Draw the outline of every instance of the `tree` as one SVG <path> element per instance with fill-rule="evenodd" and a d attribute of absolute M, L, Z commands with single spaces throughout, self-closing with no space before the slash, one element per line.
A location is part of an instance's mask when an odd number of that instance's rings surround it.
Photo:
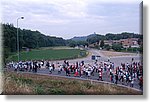
<path fill-rule="evenodd" d="M 110 47 L 109 44 L 105 44 L 104 47 L 104 49 L 109 50 L 111 49 L 111 45 Z"/>
<path fill-rule="evenodd" d="M 121 51 L 122 47 L 123 48 L 121 44 L 113 44 L 112 47 L 113 50 L 117 51 Z"/>
<path fill-rule="evenodd" d="M 100 47 L 103 48 L 104 46 L 104 40 L 101 40 Z"/>
<path fill-rule="evenodd" d="M 16 50 L 16 41 L 15 37 L 12 37 L 11 39 L 10 48 L 11 52 L 15 52 Z"/>
<path fill-rule="evenodd" d="M 77 46 L 77 43 L 76 42 L 71 40 L 69 43 L 70 48 L 71 47 L 73 47 Z"/>
<path fill-rule="evenodd" d="M 76 41 L 77 45 L 80 46 L 81 45 L 85 47 L 86 46 L 88 46 L 88 42 L 86 41 Z"/>
<path fill-rule="evenodd" d="M 120 34 L 113 34 L 109 33 L 105 35 L 105 39 L 108 40 L 117 40 L 121 39 L 134 38 L 141 38 L 143 36 L 139 34 L 130 33 L 126 32 L 124 32 Z"/>
<path fill-rule="evenodd" d="M 87 38 L 86 42 L 87 41 L 90 45 L 91 44 L 98 42 L 102 39 L 105 39 L 105 36 L 101 35 L 97 35 Z"/>

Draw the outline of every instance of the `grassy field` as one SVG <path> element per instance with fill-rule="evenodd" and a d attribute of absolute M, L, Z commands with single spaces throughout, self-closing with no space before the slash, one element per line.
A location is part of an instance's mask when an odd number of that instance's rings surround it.
<path fill-rule="evenodd" d="M 5 74 L 4 89 L 3 94 L 9 95 L 10 94 L 27 94 L 31 95 L 33 94 L 38 95 L 42 94 L 51 95 L 94 95 L 92 94 L 97 95 L 140 95 L 143 93 L 132 89 L 114 85 L 112 85 L 101 83 L 94 82 L 92 83 L 89 81 L 84 81 L 75 79 L 71 79 L 56 77 L 41 75 L 32 74 L 18 73 L 18 74 L 13 72 L 9 73 L 8 72 L 6 73 Z"/>
<path fill-rule="evenodd" d="M 72 59 L 77 58 L 84 57 L 88 54 L 87 53 L 85 50 L 75 49 L 68 48 L 68 49 L 66 48 L 62 49 L 64 48 L 60 48 L 60 49 L 55 47 L 54 49 L 52 48 L 45 48 L 34 50 L 32 50 L 28 52 L 24 51 L 25 52 L 20 52 L 20 60 L 42 60 L 40 59 L 49 60 L 57 60 Z M 11 61 L 17 61 L 17 54 L 11 56 L 6 60 Z"/>

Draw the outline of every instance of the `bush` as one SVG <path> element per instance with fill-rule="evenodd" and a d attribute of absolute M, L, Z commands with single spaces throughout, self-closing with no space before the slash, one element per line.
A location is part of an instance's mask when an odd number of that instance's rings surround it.
<path fill-rule="evenodd" d="M 40 86 L 39 85 L 35 87 L 35 93 L 39 95 L 45 94 L 44 89 Z"/>
<path fill-rule="evenodd" d="M 126 50 L 129 52 L 136 52 L 137 54 L 138 51 L 141 52 L 141 49 L 139 48 L 131 48 L 131 47 Z"/>
<path fill-rule="evenodd" d="M 105 46 L 104 44 L 104 49 L 109 50 L 112 48 L 107 44 Z"/>
<path fill-rule="evenodd" d="M 65 94 L 65 91 L 61 90 L 63 89 L 55 88 L 51 88 L 53 89 L 48 89 L 48 94 L 58 95 L 62 95 Z"/>
<path fill-rule="evenodd" d="M 118 51 L 122 51 L 120 50 L 124 47 L 120 44 L 113 44 L 112 47 L 113 50 Z"/>

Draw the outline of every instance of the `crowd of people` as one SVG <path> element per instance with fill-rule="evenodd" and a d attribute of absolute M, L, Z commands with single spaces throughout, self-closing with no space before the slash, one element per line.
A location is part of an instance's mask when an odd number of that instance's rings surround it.
<path fill-rule="evenodd" d="M 68 63 L 70 62 L 65 60 L 64 61 L 60 63 L 58 62 L 54 63 L 53 61 L 46 61 L 42 60 L 34 61 L 25 61 L 15 62 L 11 62 L 6 65 L 8 69 L 14 69 L 14 71 L 23 71 L 37 73 L 37 71 L 45 68 L 46 69 L 49 71 L 49 74 L 53 74 L 53 71 L 58 71 L 57 74 L 65 73 L 66 76 L 83 77 L 89 78 L 89 79 L 93 76 L 97 77 L 97 80 L 106 81 L 106 80 L 116 84 L 120 83 L 131 87 L 134 87 L 136 81 L 138 82 L 140 89 L 143 89 L 143 66 L 141 62 L 136 62 L 132 59 L 131 63 L 121 63 L 121 65 L 116 67 L 114 63 L 109 61 L 110 60 L 106 61 L 100 62 L 96 60 L 94 63 L 85 63 L 84 61 L 72 63 Z"/>

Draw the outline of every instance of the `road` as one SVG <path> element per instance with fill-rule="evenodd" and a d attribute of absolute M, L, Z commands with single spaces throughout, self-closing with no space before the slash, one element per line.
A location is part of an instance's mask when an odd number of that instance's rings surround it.
<path fill-rule="evenodd" d="M 74 63 L 78 61 L 79 62 L 84 61 L 86 63 L 90 63 L 91 64 L 95 62 L 94 60 L 91 60 L 91 57 L 92 55 L 101 56 L 100 59 L 97 60 L 101 62 L 102 61 L 108 61 L 109 58 L 110 62 L 114 62 L 115 63 L 115 67 L 120 66 L 122 62 L 123 63 L 131 63 L 133 57 L 135 59 L 133 60 L 137 62 L 141 61 L 142 57 L 139 55 L 138 54 L 133 56 L 129 55 L 131 56 L 120 56 L 110 57 L 104 56 L 101 52 L 100 54 L 100 50 L 92 49 L 88 50 L 89 54 L 90 53 L 87 57 L 83 58 L 75 59 L 71 60 L 67 60 L 71 63 Z M 62 61 L 56 61 L 62 63 L 64 62 Z"/>

